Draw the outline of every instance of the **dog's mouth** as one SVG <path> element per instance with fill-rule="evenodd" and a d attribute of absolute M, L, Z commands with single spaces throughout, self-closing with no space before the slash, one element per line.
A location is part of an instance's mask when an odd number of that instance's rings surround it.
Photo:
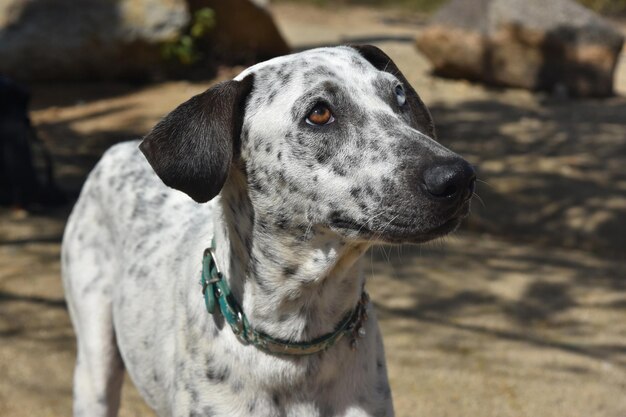
<path fill-rule="evenodd" d="M 446 235 L 453 232 L 458 228 L 462 221 L 469 213 L 469 202 L 460 207 L 462 208 L 445 220 L 437 225 L 432 227 L 424 228 L 413 222 L 406 222 L 399 221 L 395 218 L 387 222 L 372 226 L 354 221 L 340 218 L 336 218 L 331 221 L 330 227 L 336 232 L 353 239 L 372 241 L 378 241 L 382 243 L 423 243 Z"/>

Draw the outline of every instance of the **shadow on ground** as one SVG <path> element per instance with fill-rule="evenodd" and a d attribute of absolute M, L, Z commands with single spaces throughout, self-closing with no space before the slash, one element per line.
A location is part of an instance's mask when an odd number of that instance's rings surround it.
<path fill-rule="evenodd" d="M 443 248 L 403 247 L 401 255 L 390 248 L 374 250 L 374 271 L 400 283 L 408 284 L 403 293 L 407 300 L 406 304 L 393 306 L 387 303 L 389 296 L 382 296 L 377 306 L 383 319 L 401 317 L 491 336 L 503 340 L 559 350 L 613 363 L 626 370 L 626 342 L 622 340 L 608 343 L 599 343 L 593 339 L 608 330 L 613 336 L 626 331 L 626 327 L 620 324 L 612 328 L 606 324 L 600 327 L 589 317 L 598 314 L 611 314 L 616 318 L 626 313 L 626 266 L 618 262 L 604 261 L 581 252 L 559 251 L 544 252 L 531 246 L 499 244 L 491 239 L 468 235 L 458 239 L 453 239 Z M 489 316 L 498 318 L 496 325 L 485 325 Z M 550 332 L 559 336 L 559 340 L 545 336 Z"/>
<path fill-rule="evenodd" d="M 491 99 L 485 100 L 462 101 L 450 106 L 443 104 L 430 106 L 439 129 L 440 141 L 466 157 L 477 166 L 479 177 L 483 182 L 479 184 L 478 193 L 484 204 L 477 200 L 468 226 L 474 230 L 484 231 L 503 236 L 512 236 L 543 244 L 589 249 L 599 253 L 617 255 L 622 254 L 626 245 L 626 129 L 624 119 L 626 112 L 626 98 L 613 98 L 608 100 L 562 101 L 545 99 L 532 106 L 514 104 Z"/>

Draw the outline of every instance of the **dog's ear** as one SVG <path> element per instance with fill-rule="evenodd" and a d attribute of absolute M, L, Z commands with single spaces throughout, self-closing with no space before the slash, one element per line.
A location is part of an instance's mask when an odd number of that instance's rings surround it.
<path fill-rule="evenodd" d="M 357 50 L 360 54 L 376 68 L 381 71 L 385 71 L 390 73 L 397 77 L 402 83 L 405 89 L 407 100 L 411 109 L 413 121 L 418 129 L 427 134 L 432 138 L 436 138 L 436 133 L 432 117 L 425 105 L 416 92 L 390 57 L 377 47 L 372 45 L 349 45 L 353 48 Z"/>
<path fill-rule="evenodd" d="M 253 86 L 253 76 L 249 75 L 241 81 L 224 81 L 180 105 L 155 126 L 151 132 L 144 138 L 139 147 L 154 170 L 166 185 L 186 193 L 198 202 L 207 202 L 218 194 L 227 178 L 234 155 L 239 151 L 241 130 L 245 108 L 246 99 Z"/>

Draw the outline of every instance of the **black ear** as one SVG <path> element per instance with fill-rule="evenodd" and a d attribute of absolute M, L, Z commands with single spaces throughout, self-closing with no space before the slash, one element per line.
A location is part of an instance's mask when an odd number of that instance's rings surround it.
<path fill-rule="evenodd" d="M 416 92 L 390 57 L 377 47 L 372 45 L 349 45 L 355 49 L 368 61 L 376 68 L 381 71 L 385 71 L 390 73 L 397 77 L 402 83 L 405 89 L 407 100 L 411 109 L 412 116 L 415 127 L 427 134 L 432 138 L 436 138 L 436 133 L 432 117 L 429 111 Z"/>
<path fill-rule="evenodd" d="M 241 81 L 228 81 L 220 83 L 180 105 L 155 126 L 151 132 L 144 138 L 139 147 L 156 173 L 167 186 L 183 191 L 198 202 L 206 202 L 218 194 L 227 178 L 234 155 L 238 151 L 246 99 L 253 86 L 253 76 L 249 75 Z"/>

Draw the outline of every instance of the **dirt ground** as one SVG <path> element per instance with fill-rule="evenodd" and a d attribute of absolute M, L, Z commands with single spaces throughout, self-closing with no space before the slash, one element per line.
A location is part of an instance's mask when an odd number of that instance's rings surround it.
<path fill-rule="evenodd" d="M 626 204 L 626 59 L 621 59 L 617 77 L 618 96 L 605 100 L 571 101 L 522 91 L 489 89 L 461 81 L 436 79 L 430 75 L 427 61 L 413 48 L 412 40 L 424 18 L 402 12 L 352 8 L 318 9 L 301 5 L 280 4 L 273 7 L 282 32 L 297 50 L 318 45 L 357 42 L 375 43 L 388 52 L 432 109 L 442 142 L 468 158 L 477 168 L 482 182 L 478 190 L 483 202 L 475 201 L 472 217 L 458 234 L 439 242 L 419 247 L 379 248 L 370 253 L 369 289 L 381 319 L 397 416 L 457 416 L 626 417 Z M 59 245 L 69 206 L 43 214 L 0 210 L 0 416 L 69 416 L 71 405 L 71 380 L 74 357 L 74 338 L 64 304 L 59 274 Z M 104 149 L 118 141 L 134 138 L 146 133 L 161 116 L 193 94 L 204 90 L 210 83 L 166 82 L 144 86 L 101 84 L 36 86 L 33 119 L 42 137 L 52 149 L 62 187 L 75 197 L 87 172 Z M 152 415 L 127 380 L 121 413 L 123 417 Z M 238 69 L 224 69 L 222 79 L 233 75 Z"/>

